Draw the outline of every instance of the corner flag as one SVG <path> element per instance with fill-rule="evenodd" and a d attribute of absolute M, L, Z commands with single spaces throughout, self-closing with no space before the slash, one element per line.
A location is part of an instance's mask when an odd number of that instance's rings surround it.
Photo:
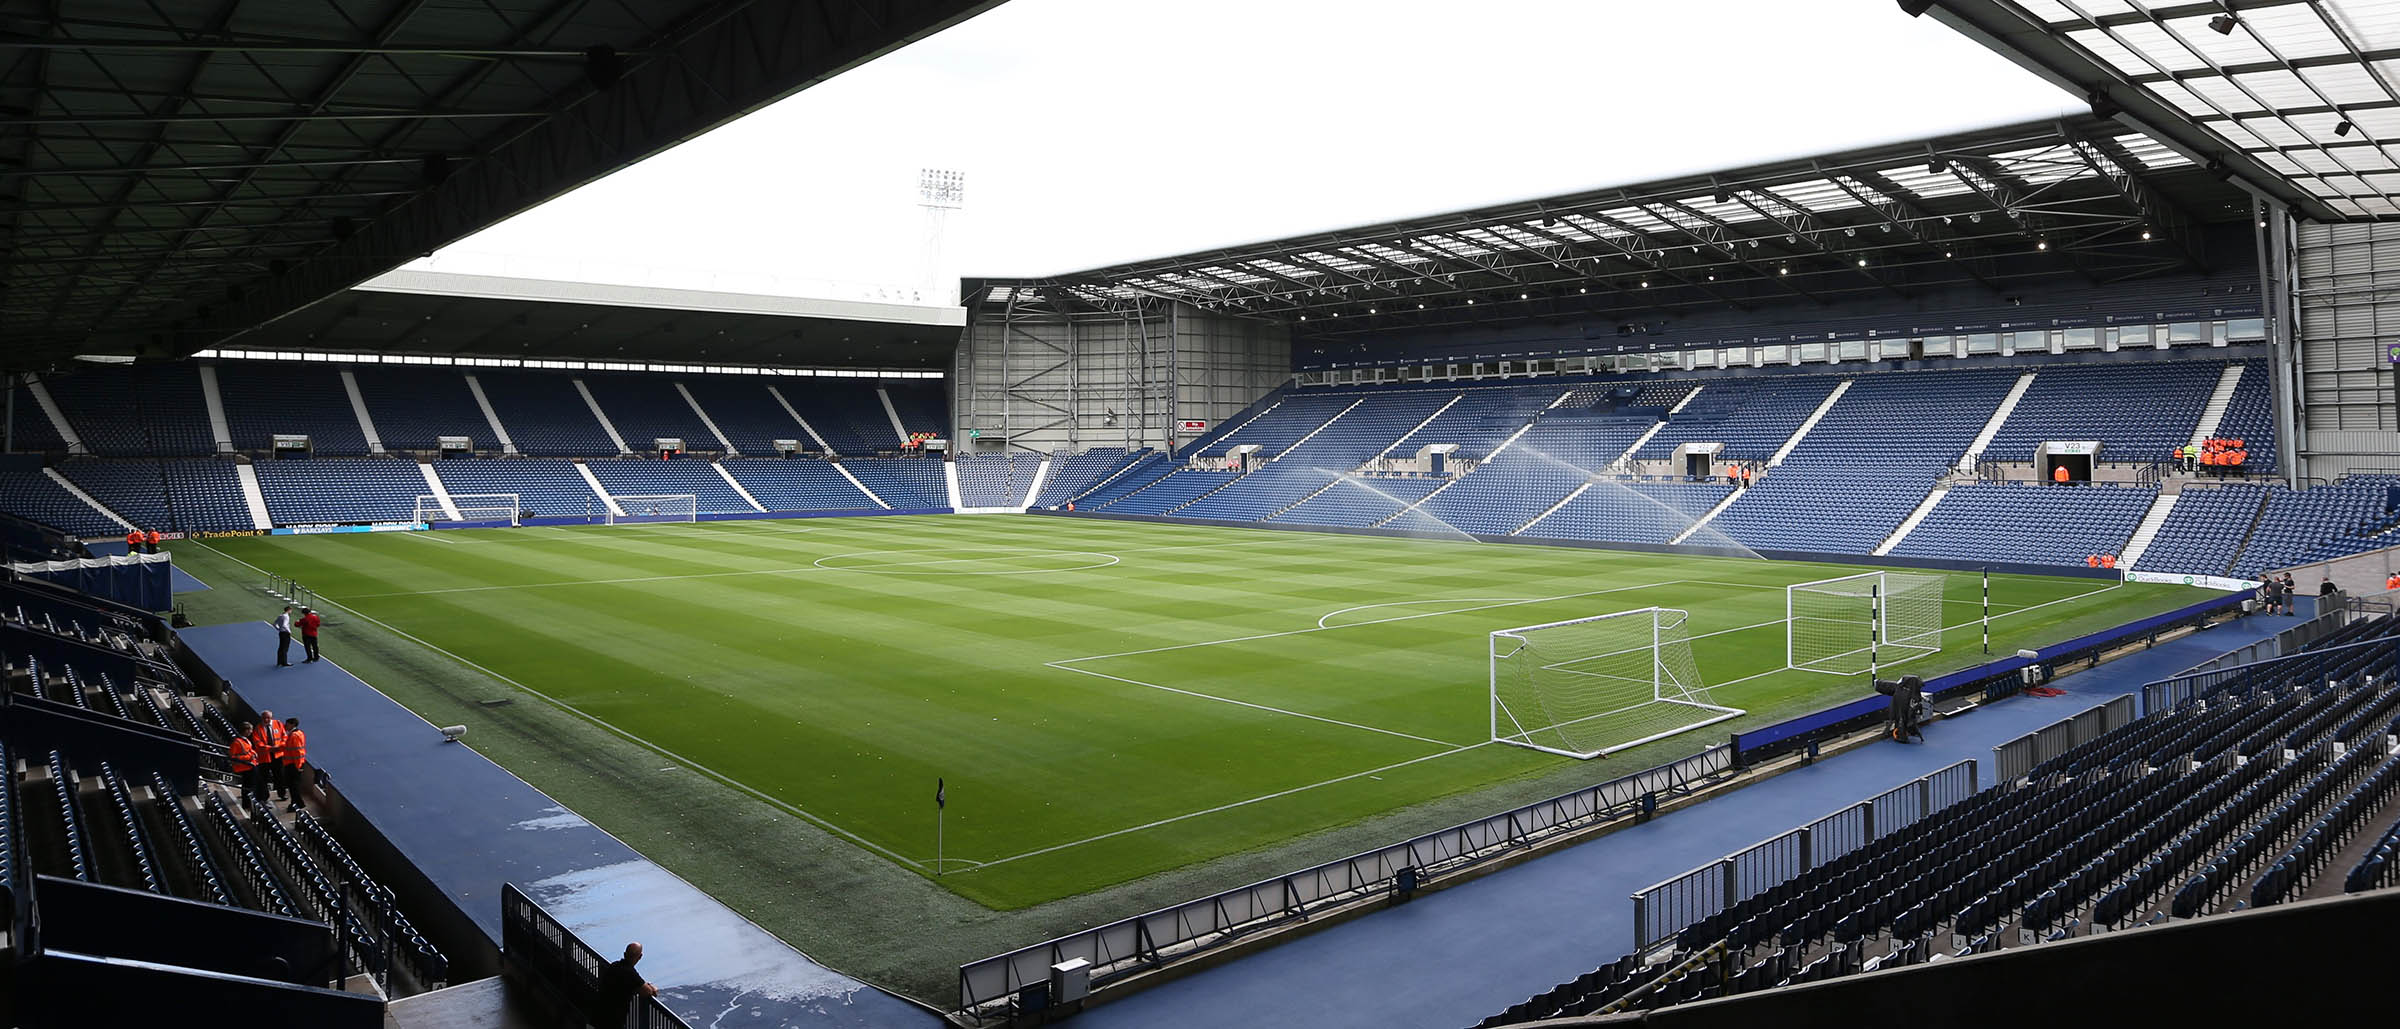
<path fill-rule="evenodd" d="M 943 779 L 937 777 L 937 788 L 935 797 L 937 808 L 941 808 L 945 807 L 945 797 L 946 787 Z"/>

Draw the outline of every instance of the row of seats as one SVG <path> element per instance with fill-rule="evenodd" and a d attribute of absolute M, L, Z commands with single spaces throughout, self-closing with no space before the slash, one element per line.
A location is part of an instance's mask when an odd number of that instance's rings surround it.
<path fill-rule="evenodd" d="M 773 455 L 776 440 L 795 440 L 802 450 L 860 456 L 897 452 L 911 432 L 946 437 L 949 423 L 945 387 L 934 381 L 581 372 L 271 361 L 95 366 L 36 378 L 91 454 L 120 457 L 200 456 L 220 449 L 204 397 L 203 373 L 215 379 L 227 442 L 240 451 L 267 451 L 277 435 L 307 435 L 318 454 L 363 456 L 371 450 L 359 413 L 373 423 L 378 441 L 388 450 L 434 450 L 442 437 L 466 437 L 479 452 L 504 449 L 494 418 L 521 453 L 538 456 L 605 456 L 619 454 L 618 437 L 631 452 L 649 453 L 659 438 L 678 438 L 693 452 L 721 452 L 729 441 L 740 454 Z M 68 446 L 29 386 L 18 384 L 13 439 L 18 451 L 60 452 Z M 594 406 L 617 431 L 612 439 Z"/>
<path fill-rule="evenodd" d="M 2073 489 L 2023 483 L 1965 485 L 1951 489 L 1890 553 L 1897 556 L 1965 560 L 1988 560 L 2071 566 L 2092 553 L 2119 553 L 2159 495 L 2154 489 L 2101 486 Z"/>
<path fill-rule="evenodd" d="M 1631 954 L 1486 1018 L 1480 1025 L 1497 1026 L 1606 1011 L 1646 1009 L 1820 980 L 1858 972 L 2065 938 L 2105 925 L 2118 928 L 2291 899 L 2324 882 L 2370 883 L 2387 874 L 2370 853 L 2349 870 L 2331 869 L 2327 858 L 2340 842 L 2389 816 L 2400 769 L 2391 741 L 2400 728 L 2399 662 L 2387 639 L 2259 666 L 2246 679 L 2108 733 L 2039 767 L 2019 781 L 1999 785 L 1838 854 L 1818 854 L 1814 867 L 1781 869 L 1745 881 L 1745 896 L 1676 933 L 1664 963 Z"/>

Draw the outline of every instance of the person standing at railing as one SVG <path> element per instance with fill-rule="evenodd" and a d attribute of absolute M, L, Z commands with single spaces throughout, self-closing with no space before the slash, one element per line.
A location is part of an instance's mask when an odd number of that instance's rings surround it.
<path fill-rule="evenodd" d="M 598 978 L 599 995 L 592 1016 L 594 1024 L 605 1029 L 624 1029 L 636 995 L 651 998 L 657 997 L 657 987 L 642 978 L 635 968 L 644 953 L 639 941 L 627 943 L 622 959 L 604 966 Z"/>

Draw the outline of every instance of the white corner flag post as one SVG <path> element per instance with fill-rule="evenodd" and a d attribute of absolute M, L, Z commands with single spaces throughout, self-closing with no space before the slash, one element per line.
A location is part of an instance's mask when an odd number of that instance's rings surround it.
<path fill-rule="evenodd" d="M 937 855 L 935 872 L 938 878 L 943 874 L 944 823 L 946 814 L 946 782 L 937 776 L 937 788 L 935 797 L 937 808 Z"/>

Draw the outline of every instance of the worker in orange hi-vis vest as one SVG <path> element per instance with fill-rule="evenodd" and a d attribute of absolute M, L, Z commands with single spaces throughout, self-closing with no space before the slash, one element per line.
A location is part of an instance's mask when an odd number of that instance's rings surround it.
<path fill-rule="evenodd" d="M 2070 482 L 2070 473 L 2066 467 L 2062 464 L 2054 467 L 2053 475 L 2052 476 L 2055 483 L 2064 484 Z"/>
<path fill-rule="evenodd" d="M 2117 557 L 2113 554 L 2101 554 L 2100 559 L 2101 567 L 2105 569 L 2115 569 L 2117 562 Z"/>
<path fill-rule="evenodd" d="M 2097 568 L 2101 565 L 2098 555 L 2087 555 L 2087 566 L 2093 568 Z"/>

